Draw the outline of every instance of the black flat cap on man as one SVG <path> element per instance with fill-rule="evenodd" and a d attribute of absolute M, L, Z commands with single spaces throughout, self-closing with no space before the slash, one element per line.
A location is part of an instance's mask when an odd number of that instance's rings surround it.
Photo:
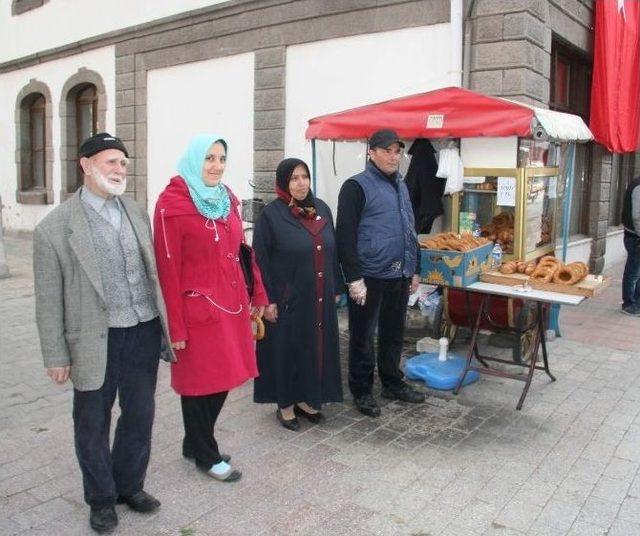
<path fill-rule="evenodd" d="M 402 149 L 405 145 L 400 139 L 395 131 L 388 129 L 383 129 L 375 132 L 370 136 L 369 141 L 369 148 L 372 149 L 378 147 L 386 149 L 387 148 L 394 143 L 398 143 Z"/>
<path fill-rule="evenodd" d="M 116 149 L 121 151 L 128 157 L 128 152 L 122 141 L 118 138 L 108 133 L 104 132 L 102 133 L 98 133 L 85 140 L 81 145 L 79 151 L 79 157 L 86 157 L 88 158 L 104 150 L 111 149 Z"/>

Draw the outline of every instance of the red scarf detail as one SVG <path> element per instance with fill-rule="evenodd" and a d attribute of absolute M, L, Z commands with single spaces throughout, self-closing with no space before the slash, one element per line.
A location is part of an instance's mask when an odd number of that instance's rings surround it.
<path fill-rule="evenodd" d="M 276 186 L 276 190 L 277 196 L 289 206 L 292 214 L 297 218 L 312 220 L 316 220 L 317 214 L 315 207 L 306 207 L 300 206 L 296 200 L 287 192 L 283 190 L 278 186 Z"/>

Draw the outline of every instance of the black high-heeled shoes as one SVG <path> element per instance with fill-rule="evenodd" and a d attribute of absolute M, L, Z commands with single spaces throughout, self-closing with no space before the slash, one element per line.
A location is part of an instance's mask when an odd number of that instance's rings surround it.
<path fill-rule="evenodd" d="M 299 416 L 306 418 L 310 422 L 314 424 L 318 424 L 322 423 L 326 421 L 326 417 L 319 411 L 315 413 L 310 413 L 304 410 L 296 405 L 294 408 L 294 413 Z"/>
<path fill-rule="evenodd" d="M 285 428 L 292 431 L 296 431 L 300 428 L 300 424 L 297 418 L 295 417 L 292 419 L 285 419 L 282 414 L 280 408 L 278 408 L 276 414 L 278 420 L 282 425 Z"/>

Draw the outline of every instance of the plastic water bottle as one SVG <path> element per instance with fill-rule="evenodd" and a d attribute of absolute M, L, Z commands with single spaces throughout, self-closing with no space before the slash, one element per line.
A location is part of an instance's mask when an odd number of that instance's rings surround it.
<path fill-rule="evenodd" d="M 478 238 L 481 236 L 481 228 L 480 224 L 476 222 L 476 223 L 473 224 L 473 228 L 472 233 L 473 237 Z"/>
<path fill-rule="evenodd" d="M 498 270 L 502 262 L 502 256 L 503 252 L 500 243 L 496 242 L 491 252 L 492 260 L 491 268 L 494 270 Z"/>
<path fill-rule="evenodd" d="M 445 337 L 443 337 L 439 339 L 439 350 L 438 361 L 441 362 L 446 362 L 447 360 L 447 355 L 449 340 Z"/>

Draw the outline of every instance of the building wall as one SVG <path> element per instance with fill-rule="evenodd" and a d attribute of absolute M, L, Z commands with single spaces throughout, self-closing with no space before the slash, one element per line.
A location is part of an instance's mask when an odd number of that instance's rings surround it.
<path fill-rule="evenodd" d="M 593 0 L 467 0 L 467 10 L 472 6 L 472 32 L 470 88 L 497 96 L 503 96 L 542 107 L 548 107 L 550 92 L 551 44 L 553 33 L 586 53 L 592 55 L 593 17 Z"/>
<path fill-rule="evenodd" d="M 80 42 L 95 40 L 97 36 L 112 32 L 116 35 L 122 30 L 174 15 L 224 2 L 226 0 L 107 0 L 54 0 L 16 16 L 11 16 L 11 0 L 3 0 L 1 8 L 4 12 L 0 19 L 0 33 L 3 37 L 3 44 L 0 48 L 0 64 L 34 55 L 41 52 L 73 44 L 77 50 L 81 50 Z"/>
<path fill-rule="evenodd" d="M 1 74 L 0 79 L 0 121 L 4 128 L 0 129 L 0 194 L 4 208 L 2 212 L 3 222 L 6 229 L 30 230 L 60 201 L 62 181 L 61 170 L 61 140 L 63 127 L 60 115 L 62 91 L 66 81 L 83 69 L 87 69 L 99 73 L 105 88 L 107 105 L 106 120 L 106 130 L 116 129 L 115 112 L 115 54 L 114 47 L 108 46 L 34 66 Z M 51 144 L 53 148 L 52 179 L 53 204 L 33 205 L 18 203 L 16 197 L 17 182 L 16 149 L 16 100 L 19 93 L 33 79 L 46 85 L 51 95 Z"/>
<path fill-rule="evenodd" d="M 449 0 L 235 0 L 224 2 L 115 0 L 109 6 L 109 12 L 93 1 L 56 0 L 14 17 L 0 16 L 0 27 L 9 36 L 27 35 L 29 39 L 9 39 L 13 44 L 0 58 L 1 101 L 6 114 L 14 114 L 18 84 L 12 80 L 36 78 L 49 85 L 54 95 L 52 128 L 54 204 L 31 206 L 14 203 L 16 186 L 13 130 L 3 132 L 7 142 L 1 150 L 3 168 L 8 170 L 2 181 L 5 228 L 29 230 L 60 200 L 62 138 L 59 117 L 60 89 L 68 75 L 81 65 L 101 73 L 108 88 L 106 129 L 122 137 L 131 155 L 128 192 L 151 211 L 158 193 L 174 170 L 176 157 L 186 144 L 187 135 L 207 130 L 222 130 L 235 141 L 231 147 L 228 180 L 241 196 L 252 196 L 247 187 L 252 178 L 259 194 L 272 192 L 274 168 L 285 153 L 285 133 L 303 143 L 304 124 L 316 109 L 300 110 L 310 115 L 287 125 L 285 107 L 311 92 L 320 95 L 330 80 L 318 78 L 312 89 L 305 87 L 286 88 L 287 49 L 315 42 L 324 45 L 343 38 L 376 43 L 380 50 L 363 48 L 354 65 L 337 57 L 327 59 L 323 72 L 329 72 L 331 61 L 349 82 L 334 105 L 404 95 L 408 88 L 423 89 L 422 83 L 434 85 L 452 75 L 450 59 L 455 51 L 448 34 Z M 409 56 L 374 62 L 384 81 L 368 89 L 355 74 L 367 71 L 367 64 L 389 49 L 401 54 L 399 42 L 411 47 L 416 56 L 414 63 Z M 226 103 L 218 110 L 208 109 L 211 97 L 218 97 Z M 411 73 L 400 72 L 398 65 L 415 64 Z M 415 28 L 417 42 L 406 41 Z M 101 64 L 93 59 L 95 54 L 103 58 Z M 110 50 L 108 58 L 101 56 L 103 50 Z M 314 64 L 308 66 L 310 77 L 314 72 Z M 119 19 L 112 12 L 126 13 Z"/>
<path fill-rule="evenodd" d="M 451 84 L 450 73 L 452 68 L 449 53 L 450 24 L 447 23 L 315 42 L 288 47 L 286 55 L 286 95 L 296 98 L 286 98 L 284 154 L 301 158 L 311 164 L 311 143 L 304 138 L 308 119 L 324 114 L 439 88 Z M 337 197 L 340 185 L 354 172 L 364 167 L 364 152 L 361 147 L 356 147 L 357 154 L 349 154 L 347 146 L 338 149 L 342 158 L 322 158 L 327 152 L 318 152 L 317 194 L 334 210 L 337 205 Z M 274 180 L 272 175 L 259 185 L 261 194 L 273 191 Z"/>
<path fill-rule="evenodd" d="M 152 215 L 159 194 L 176 172 L 176 165 L 191 138 L 199 133 L 212 133 L 224 138 L 228 145 L 227 164 L 224 180 L 241 200 L 254 196 L 250 182 L 253 177 L 253 131 L 254 57 L 253 52 L 237 55 L 148 71 L 147 88 L 148 125 L 147 144 L 147 207 Z"/>
<path fill-rule="evenodd" d="M 142 204 L 147 202 L 147 163 L 146 158 L 148 117 L 147 102 L 147 72 L 183 64 L 251 52 L 255 53 L 254 74 L 254 150 L 253 159 L 254 179 L 258 191 L 273 191 L 273 172 L 285 153 L 286 101 L 296 101 L 302 95 L 286 93 L 286 75 L 287 47 L 351 36 L 379 33 L 444 23 L 449 19 L 449 0 L 394 1 L 390 0 L 361 0 L 350 2 L 318 0 L 301 0 L 293 1 L 263 0 L 254 2 L 232 2 L 212 8 L 198 16 L 155 27 L 153 32 L 136 35 L 116 45 L 116 115 L 118 135 L 136 151 L 130 174 L 135 185 L 135 196 Z M 402 73 L 393 72 L 386 76 L 397 81 L 395 97 L 402 95 Z M 348 66 L 345 72 L 367 69 L 365 61 L 361 64 Z M 393 47 L 393 35 L 389 35 L 385 45 Z M 351 87 L 353 93 L 363 92 L 363 87 Z M 314 65 L 309 65 L 310 81 L 314 74 Z M 333 58 L 335 64 L 342 67 L 339 58 Z"/>

